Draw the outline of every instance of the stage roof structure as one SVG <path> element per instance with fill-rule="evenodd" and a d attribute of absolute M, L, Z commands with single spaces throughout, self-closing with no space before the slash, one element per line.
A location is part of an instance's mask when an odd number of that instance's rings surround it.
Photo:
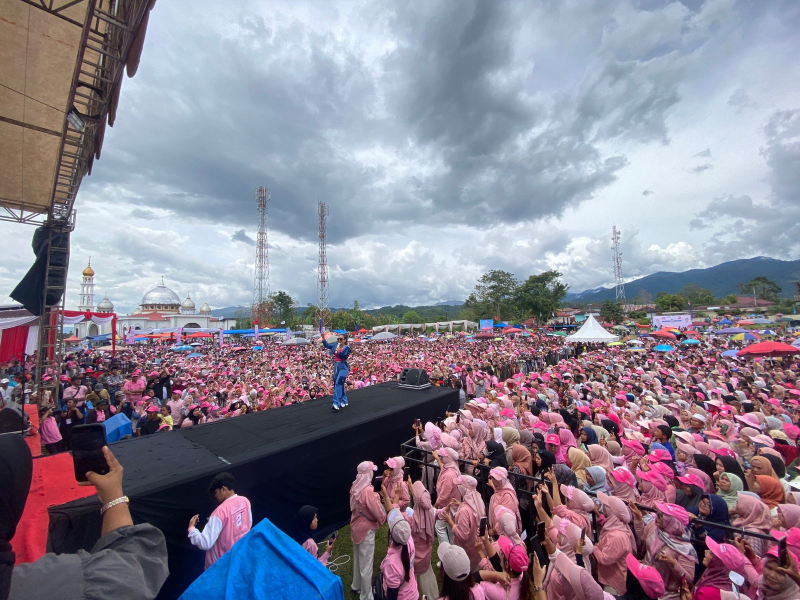
<path fill-rule="evenodd" d="M 74 220 L 74 202 L 84 175 L 90 174 L 94 159 L 100 157 L 106 124 L 113 126 L 120 95 L 123 68 L 131 78 L 138 68 L 149 14 L 156 0 L 0 0 L 0 220 L 38 225 L 45 223 L 70 227 Z"/>

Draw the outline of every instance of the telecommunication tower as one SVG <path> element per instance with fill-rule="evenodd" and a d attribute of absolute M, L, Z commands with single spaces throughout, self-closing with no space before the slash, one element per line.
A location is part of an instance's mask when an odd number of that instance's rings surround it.
<path fill-rule="evenodd" d="M 329 299 L 328 290 L 328 268 L 326 250 L 326 220 L 329 215 L 329 208 L 325 202 L 318 202 L 319 232 L 318 231 L 319 241 L 318 280 L 318 323 L 324 328 L 329 329 L 330 323 Z"/>
<path fill-rule="evenodd" d="M 624 304 L 626 300 L 624 283 L 622 278 L 621 265 L 621 253 L 619 244 L 620 234 L 615 225 L 612 228 L 612 252 L 615 282 L 616 302 Z"/>
<path fill-rule="evenodd" d="M 254 281 L 252 312 L 252 320 L 260 327 L 266 326 L 271 318 L 269 302 L 270 291 L 269 274 L 269 263 L 267 229 L 266 220 L 268 203 L 271 199 L 270 191 L 266 187 L 261 186 L 255 189 L 255 196 L 259 212 Z"/>

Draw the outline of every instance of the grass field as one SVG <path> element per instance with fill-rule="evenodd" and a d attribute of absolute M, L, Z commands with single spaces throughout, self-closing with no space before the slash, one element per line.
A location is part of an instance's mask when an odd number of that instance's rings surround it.
<path fill-rule="evenodd" d="M 351 593 L 353 573 L 353 549 L 349 525 L 340 530 L 329 563 L 343 559 L 339 557 L 348 556 L 349 560 L 346 564 L 339 566 L 334 573 L 341 577 L 346 598 L 354 598 L 355 594 Z M 379 572 L 380 564 L 387 553 L 388 541 L 387 537 L 388 531 L 388 524 L 376 531 L 374 560 L 373 565 L 373 577 Z M 435 567 L 438 562 L 438 541 L 435 540 L 432 552 L 432 567 L 437 577 L 437 582 L 441 585 L 439 570 Z"/>

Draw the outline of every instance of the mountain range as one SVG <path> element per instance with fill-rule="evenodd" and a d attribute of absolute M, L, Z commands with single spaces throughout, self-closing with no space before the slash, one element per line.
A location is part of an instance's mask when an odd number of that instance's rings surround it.
<path fill-rule="evenodd" d="M 653 298 L 660 291 L 672 294 L 678 293 L 684 286 L 691 283 L 710 290 L 717 299 L 730 294 L 738 293 L 737 284 L 749 282 L 756 277 L 763 276 L 776 282 L 781 288 L 780 297 L 792 297 L 794 292 L 794 281 L 800 280 L 800 260 L 786 261 L 760 256 L 752 258 L 729 261 L 715 266 L 702 269 L 694 269 L 682 272 L 658 272 L 625 283 L 626 297 L 629 303 L 633 303 L 633 298 L 645 289 Z M 574 293 L 568 293 L 565 302 L 598 303 L 607 299 L 614 300 L 616 296 L 614 287 L 601 287 Z"/>

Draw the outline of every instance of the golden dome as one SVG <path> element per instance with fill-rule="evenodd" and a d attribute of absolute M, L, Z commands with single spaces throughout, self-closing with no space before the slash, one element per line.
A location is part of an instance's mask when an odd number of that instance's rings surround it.
<path fill-rule="evenodd" d="M 89 262 L 86 268 L 83 270 L 82 275 L 85 277 L 92 277 L 96 274 L 95 273 L 91 267 L 91 259 L 89 259 Z"/>

